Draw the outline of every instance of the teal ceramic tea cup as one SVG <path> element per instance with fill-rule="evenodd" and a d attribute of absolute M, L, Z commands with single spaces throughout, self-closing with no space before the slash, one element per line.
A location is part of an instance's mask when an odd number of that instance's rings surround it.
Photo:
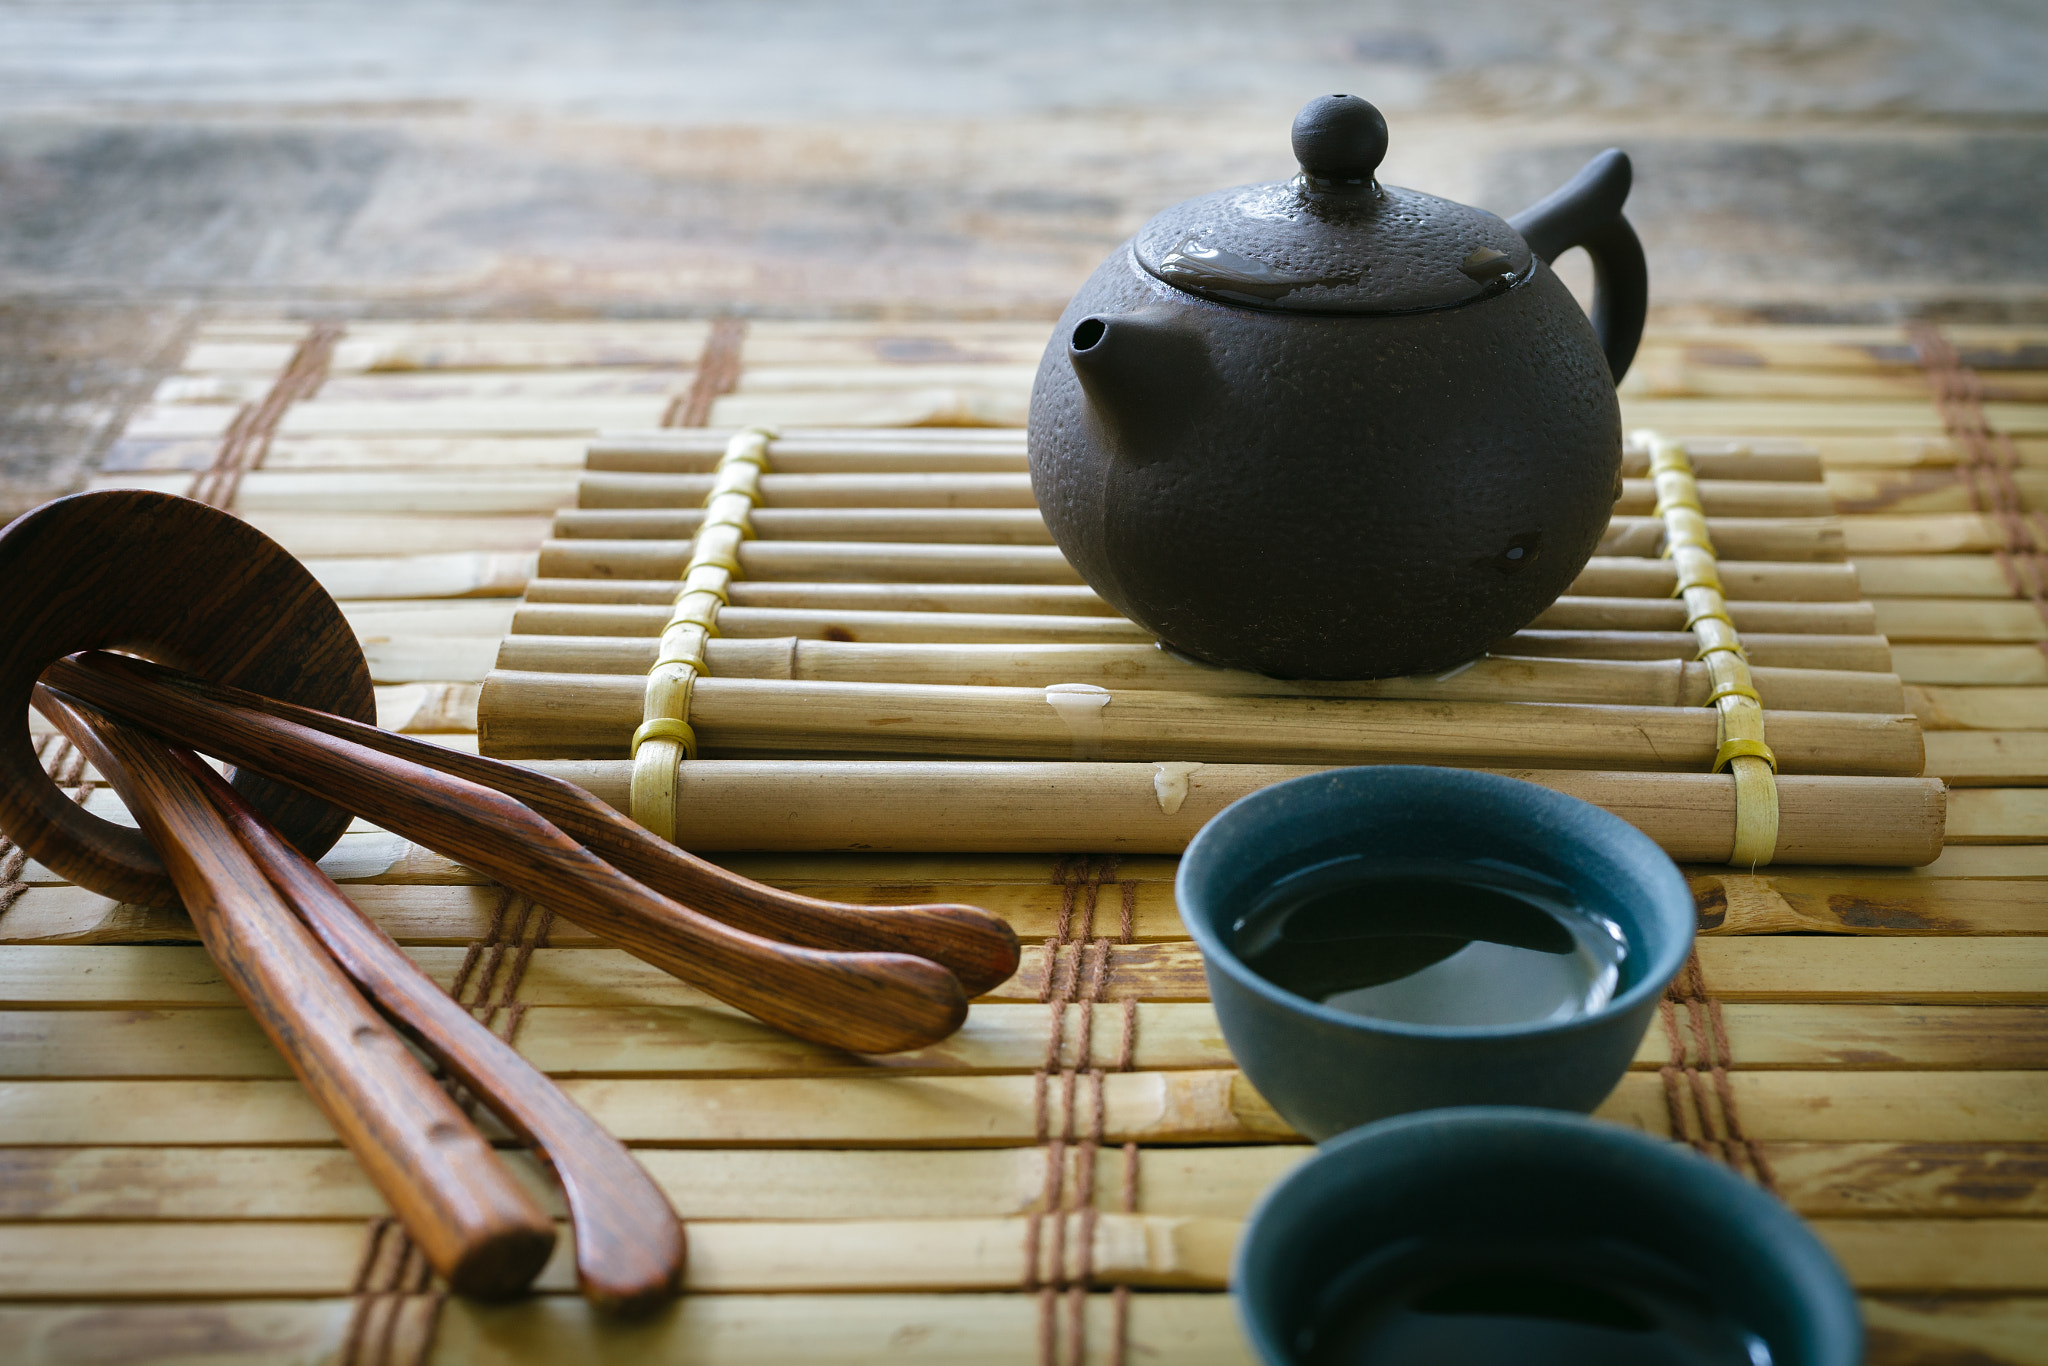
<path fill-rule="evenodd" d="M 1556 1111 L 1480 1106 L 1401 1116 L 1346 1133 L 1282 1179 L 1254 1210 L 1239 1246 L 1232 1279 L 1241 1326 L 1266 1366 L 1418 1366 L 1478 1362 L 1538 1366 L 1853 1366 L 1862 1360 L 1862 1329 L 1855 1293 L 1827 1249 L 1782 1203 L 1725 1167 L 1634 1130 Z"/>
<path fill-rule="evenodd" d="M 1180 914 L 1204 958 L 1209 990 L 1225 1039 L 1249 1080 L 1291 1125 L 1317 1140 L 1393 1114 L 1446 1106 L 1501 1104 L 1592 1111 L 1626 1072 L 1663 991 L 1690 953 L 1696 920 L 1691 892 L 1672 860 L 1636 828 L 1600 808 L 1541 786 L 1485 772 L 1413 766 L 1374 766 L 1325 771 L 1273 785 L 1231 804 L 1199 831 L 1180 864 L 1175 887 Z M 1583 972 L 1584 992 L 1545 1014 L 1558 972 Z M 1392 986 L 1337 993 L 1349 964 Z"/>

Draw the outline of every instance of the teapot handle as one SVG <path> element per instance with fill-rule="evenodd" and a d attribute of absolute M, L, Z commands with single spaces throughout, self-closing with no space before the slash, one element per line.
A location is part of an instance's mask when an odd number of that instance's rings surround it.
<path fill-rule="evenodd" d="M 1639 239 L 1621 210 L 1632 184 L 1632 168 L 1626 153 L 1610 148 L 1592 159 L 1570 182 L 1508 222 L 1547 264 L 1571 247 L 1585 247 L 1593 263 L 1595 282 L 1592 323 L 1617 385 L 1628 370 L 1641 339 L 1647 308 L 1647 265 Z"/>

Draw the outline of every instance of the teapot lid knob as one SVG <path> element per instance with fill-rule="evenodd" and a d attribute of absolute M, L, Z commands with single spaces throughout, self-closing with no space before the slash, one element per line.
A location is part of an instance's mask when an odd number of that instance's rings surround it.
<path fill-rule="evenodd" d="M 1388 147 L 1388 133 L 1384 118 L 1374 105 L 1357 96 L 1341 94 L 1317 98 L 1304 106 L 1292 124 L 1292 148 L 1304 174 L 1314 183 L 1369 184 Z"/>

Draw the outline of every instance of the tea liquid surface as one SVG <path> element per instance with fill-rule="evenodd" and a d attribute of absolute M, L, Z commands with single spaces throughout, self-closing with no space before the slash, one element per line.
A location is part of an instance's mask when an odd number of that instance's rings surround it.
<path fill-rule="evenodd" d="M 1625 985 L 1629 956 L 1627 938 L 1611 920 L 1580 904 L 1563 885 L 1530 871 L 1505 865 L 1432 860 L 1403 861 L 1341 859 L 1282 880 L 1234 925 L 1234 946 L 1246 965 L 1276 984 L 1303 997 L 1358 1015 L 1406 1023 L 1484 1027 L 1562 1021 L 1600 1009 Z"/>
<path fill-rule="evenodd" d="M 1482 1366 L 1773 1366 L 1768 1344 L 1715 1306 L 1705 1290 L 1659 1258 L 1612 1242 L 1541 1245 L 1511 1241 L 1429 1244 L 1341 1281 L 1299 1343 L 1306 1366 Z"/>

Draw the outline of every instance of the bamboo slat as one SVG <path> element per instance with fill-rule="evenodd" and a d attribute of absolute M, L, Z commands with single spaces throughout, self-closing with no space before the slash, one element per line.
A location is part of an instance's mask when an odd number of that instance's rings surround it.
<path fill-rule="evenodd" d="M 2048 640 L 2048 620 L 2029 601 L 1988 601 L 1980 599 L 1903 598 L 1874 600 L 1876 630 L 1892 638 L 1908 642 L 1991 642 Z"/>
<path fill-rule="evenodd" d="M 505 638 L 496 660 L 500 669 L 543 673 L 644 675 L 655 664 L 659 643 L 650 637 L 513 635 Z M 1495 646 L 1497 655 L 1554 660 L 1680 661 L 1693 658 L 1697 642 L 1686 632 L 1524 630 Z M 1743 637 L 1748 657 L 1761 667 L 1890 673 L 1892 665 L 1889 645 L 1882 636 L 1800 635 L 1756 633 Z M 931 641 L 932 633 L 959 628 L 958 613 L 950 627 L 889 619 L 877 624 L 891 636 L 911 635 L 921 629 L 924 640 L 860 641 L 851 625 L 865 620 L 849 613 L 820 613 L 810 620 L 790 615 L 782 618 L 787 624 L 806 626 L 813 634 L 733 640 L 733 644 L 783 645 L 800 641 L 898 645 L 943 644 L 948 648 L 968 649 L 987 642 L 985 637 L 956 643 Z M 1098 621 L 1103 619 L 1038 617 L 1035 629 L 1026 617 L 1013 628 L 1026 633 L 1048 633 L 1045 621 Z M 774 618 L 764 609 L 747 609 L 760 614 L 741 620 L 764 630 Z M 840 634 L 829 638 L 823 633 L 835 625 Z"/>
<path fill-rule="evenodd" d="M 806 584 L 760 589 L 741 580 L 730 588 L 732 616 L 722 610 L 719 621 L 738 635 L 782 634 L 770 623 L 784 619 L 830 632 L 835 613 L 847 616 L 845 630 L 856 638 L 886 639 L 879 631 L 914 640 L 920 626 L 962 641 L 1001 640 L 1007 632 L 1030 629 L 1029 623 L 1005 620 L 999 597 L 980 585 L 940 586 Z M 670 604 L 541 601 L 530 597 L 511 625 L 515 633 L 532 635 L 659 636 L 672 613 Z M 1685 609 L 1683 602 L 1631 597 L 1566 597 L 1560 598 L 1533 620 L 1532 630 L 1677 631 L 1684 627 Z M 1877 634 L 1876 616 L 1868 602 L 1746 602 L 1730 601 L 1728 611 L 1738 630 L 1763 633 L 1858 635 Z M 1098 600 L 1067 604 L 1051 599 L 1039 610 L 1015 615 L 1053 616 L 1059 608 L 1081 607 L 1086 616 L 1103 618 L 1088 631 L 1114 631 L 1125 638 L 1151 640 L 1151 633 L 1119 617 Z M 940 615 L 974 613 L 985 621 L 986 636 L 960 635 L 958 624 L 945 620 L 917 621 L 912 614 Z M 1967 619 L 1952 630 L 1970 629 Z"/>
<path fill-rule="evenodd" d="M 1890 652 L 1900 677 L 1907 683 L 1969 685 L 2048 685 L 2048 653 L 2025 645 L 1900 645 Z"/>
<path fill-rule="evenodd" d="M 1087 696 L 1085 719 L 1051 703 L 1070 694 L 1023 688 L 712 678 L 696 682 L 690 721 L 705 750 L 727 752 L 798 749 L 1005 758 L 1141 761 L 1164 751 L 1202 763 L 1331 763 L 1426 761 L 1450 764 L 1691 772 L 1712 771 L 1717 720 L 1707 709 L 1353 698 L 1220 697 L 1178 692 L 1099 689 Z M 1772 743 L 1783 773 L 1914 776 L 1925 761 L 1918 724 L 1906 715 L 1785 711 L 1771 716 Z M 619 731 L 608 724 L 581 730 L 518 731 L 495 713 L 481 737 L 495 755 L 522 758 L 568 757 L 620 749 Z M 552 700 L 530 683 L 522 696 L 547 708 Z"/>
<path fill-rule="evenodd" d="M 2048 729 L 2048 687 L 1946 687 L 1917 685 L 1905 690 L 1907 706 L 1919 719 L 1924 730 L 2027 730 Z"/>
<path fill-rule="evenodd" d="M 685 1219 L 1009 1219 L 1031 1213 L 1043 1200 L 1047 1155 L 1041 1147 L 936 1150 L 640 1149 L 637 1156 Z M 0 1190 L 0 1214 L 9 1219 L 122 1220 L 325 1220 L 377 1218 L 384 1204 L 354 1164 L 331 1148 L 92 1148 L 10 1149 Z M 2048 1213 L 2048 1151 L 2041 1144 L 1772 1142 L 1762 1146 L 1787 1203 L 1809 1216 L 2041 1216 Z M 1132 1194 L 1136 1213 L 1242 1220 L 1266 1188 L 1305 1157 L 1305 1145 L 1271 1144 L 1258 1146 L 1155 1148 L 1142 1153 Z M 1119 1205 L 1125 1170 L 1122 1152 L 1096 1150 L 1092 1155 L 1097 1205 Z M 508 1162 L 547 1209 L 563 1214 L 559 1195 L 528 1154 L 507 1153 Z M 1070 1189 L 1079 1187 L 1080 1153 L 1070 1147 L 1060 1155 Z"/>
<path fill-rule="evenodd" d="M 1703 667 L 1683 661 L 1615 661 L 1489 657 L 1453 674 L 1366 682 L 1290 682 L 1202 666 L 1147 646 L 862 645 L 858 643 L 727 639 L 709 643 L 710 678 L 788 678 L 822 682 L 1041 688 L 1064 683 L 1218 696 L 1278 696 L 1564 703 L 1699 708 L 1709 688 Z M 567 736 L 589 736 L 593 757 L 616 747 L 617 736 L 637 725 L 641 689 L 632 675 L 533 673 L 498 669 L 483 684 L 491 696 L 483 740 L 493 754 L 571 744 Z M 1899 714 L 1908 705 L 1894 674 L 1758 668 L 1751 676 L 1768 708 Z M 1994 718 L 2027 713 L 2023 698 L 1997 703 L 1994 711 L 1980 703 L 1970 715 Z"/>
<path fill-rule="evenodd" d="M 2048 941 L 2040 937 L 1905 936 L 1855 937 L 1708 936 L 1700 941 L 1700 958 L 1717 997 L 1729 1002 L 1960 1005 L 2037 1005 L 2048 1000 Z M 47 1010 L 82 1008 L 141 1010 L 228 1006 L 235 1001 L 199 948 L 160 945 L 10 945 L 0 950 L 0 1001 L 9 1009 Z M 707 995 L 615 949 L 537 948 L 530 955 L 520 997 L 529 1007 L 630 1008 L 711 1006 Z M 1108 998 L 1196 1003 L 1206 999 L 1199 955 L 1186 940 L 1115 947 Z M 1037 1002 L 1047 959 L 1043 946 L 1028 948 L 1019 976 L 990 994 L 989 1001 Z M 409 947 L 407 952 L 430 975 L 446 984 L 461 970 L 464 949 L 454 945 Z"/>
<path fill-rule="evenodd" d="M 519 1049 L 536 1066 L 555 1076 L 792 1076 L 1029 1073 L 1043 1065 L 1051 1040 L 1052 1014 L 1035 1003 L 977 1003 L 961 1033 L 938 1046 L 868 1059 L 797 1041 L 718 1006 L 642 1006 L 627 1014 L 597 1006 L 535 1006 L 522 1015 Z M 1737 1068 L 1897 1069 L 2048 1069 L 2048 1011 L 2035 1007 L 1731 1004 L 1723 1012 Z M 174 1008 L 147 1012 L 84 1009 L 10 1010 L 0 1020 L 0 1065 L 8 1076 L 49 1078 L 144 1077 L 262 1078 L 291 1076 L 290 1070 L 245 1012 L 218 1008 Z M 1210 1006 L 1201 1002 L 1138 1003 L 1132 1066 L 1143 1072 L 1227 1068 L 1233 1064 Z M 1059 1042 L 1062 1067 L 1117 1067 L 1120 1061 L 1121 1006 L 1096 1005 L 1086 1056 L 1075 1041 L 1081 1007 L 1069 1007 Z M 1651 1030 L 1638 1049 L 1635 1067 L 1655 1069 L 1675 1060 L 1661 1030 Z"/>
<path fill-rule="evenodd" d="M 928 762 L 823 762 L 732 760 L 682 766 L 679 841 L 692 849 L 845 849 L 1073 853 L 1077 838 L 1108 852 L 1177 853 L 1205 821 L 1239 795 L 1313 769 L 1276 766 L 1207 764 L 1193 770 L 1156 763 Z M 1933 859 L 1943 840 L 1943 792 L 1937 779 L 1789 777 L 1779 780 L 1779 862 L 1917 865 Z M 1624 816 L 1682 861 L 1725 862 L 1734 840 L 1733 781 L 1719 775 L 1592 773 L 1525 768 L 1514 775 L 1571 793 Z M 584 786 L 616 807 L 625 803 L 630 764 L 619 761 L 534 761 L 533 766 Z M 2033 820 L 2048 832 L 2048 809 Z"/>
<path fill-rule="evenodd" d="M 1014 1146 L 1032 1144 L 1037 1128 L 1033 1077 L 992 1075 L 861 1078 L 568 1078 L 563 1091 L 624 1142 L 670 1146 L 917 1147 Z M 2037 1140 L 2048 1109 L 2035 1071 L 1756 1071 L 1729 1074 L 1729 1084 L 1751 1136 L 1764 1141 L 2027 1142 Z M 291 1080 L 24 1080 L 10 1086 L 10 1108 L 0 1116 L 0 1140 L 10 1144 L 152 1146 L 326 1144 L 335 1141 L 326 1120 Z M 1295 1136 L 1234 1071 L 1112 1073 L 1104 1077 L 1104 1139 L 1110 1144 L 1291 1142 Z M 1661 1136 L 1671 1132 L 1663 1082 L 1652 1072 L 1631 1072 L 1595 1113 Z M 1055 1132 L 1066 1124 L 1061 1100 L 1052 1103 Z"/>
<path fill-rule="evenodd" d="M 835 555 L 817 557 L 822 581 L 785 581 L 790 554 L 800 543 L 779 543 L 766 547 L 743 547 L 743 564 L 762 557 L 746 553 L 765 549 L 767 577 L 741 580 L 732 587 L 753 592 L 896 591 L 908 593 L 1021 590 L 1025 585 L 967 579 L 979 567 L 969 558 L 958 581 L 885 579 L 862 581 L 849 574 L 860 567 Z M 1722 581 L 1736 600 L 1745 602 L 1854 603 L 1863 595 L 1854 566 L 1831 563 L 1806 564 L 1729 561 L 1720 566 Z M 1595 557 L 1570 587 L 1571 596 L 1669 599 L 1676 584 L 1670 561 L 1620 557 Z M 674 579 L 608 579 L 544 578 L 527 584 L 529 602 L 665 603 L 673 600 L 677 586 Z M 1094 603 L 1090 610 L 1113 611 L 1090 589 L 1078 583 L 1031 585 L 1053 600 Z M 840 546 L 842 552 L 875 548 L 857 543 Z M 407 596 L 369 593 L 358 596 Z"/>
<path fill-rule="evenodd" d="M 564 1296 L 542 1295 L 510 1305 L 482 1306 L 393 1295 L 393 1351 L 426 1350 L 427 1327 L 436 1324 L 431 1362 L 491 1366 L 529 1366 L 533 1363 L 601 1360 L 621 1366 L 650 1366 L 682 1360 L 709 1366 L 783 1366 L 794 1361 L 830 1366 L 872 1363 L 912 1347 L 932 1362 L 1027 1366 L 1039 1360 L 1033 1334 L 1042 1312 L 1035 1296 L 965 1293 L 941 1295 L 692 1295 L 643 1325 L 624 1325 Z M 337 1359 L 350 1336 L 351 1300 L 296 1299 L 0 1309 L 0 1344 L 20 1346 L 9 1358 L 38 1366 L 74 1362 L 71 1345 L 88 1332 L 111 1351 L 141 1354 L 107 1361 L 142 1360 L 166 1341 L 223 1342 L 253 1361 Z M 1250 1366 L 1251 1357 L 1234 1327 L 1227 1295 L 1141 1292 L 1129 1296 L 1125 1316 L 1128 1350 L 1193 1366 Z M 1113 1313 L 1106 1294 L 1091 1296 L 1082 1319 L 1091 1361 L 1107 1359 Z"/>
<path fill-rule="evenodd" d="M 2048 785 L 2048 731 L 1948 731 L 1926 736 L 1926 771 L 1953 786 L 1988 787 L 2023 787 Z"/>

